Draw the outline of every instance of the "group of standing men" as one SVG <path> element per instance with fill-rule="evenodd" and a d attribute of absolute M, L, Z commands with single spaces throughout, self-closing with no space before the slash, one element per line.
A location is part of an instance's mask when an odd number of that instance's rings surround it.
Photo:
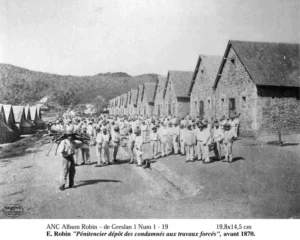
<path fill-rule="evenodd" d="M 151 159 L 155 159 L 173 154 L 177 154 L 186 155 L 186 162 L 191 162 L 197 160 L 202 161 L 206 163 L 210 161 L 209 152 L 212 147 L 216 158 L 221 159 L 223 150 L 228 163 L 232 161 L 232 147 L 234 140 L 238 137 L 239 121 L 238 115 L 227 119 L 224 117 L 218 120 L 212 119 L 209 121 L 198 118 L 193 119 L 189 116 L 183 119 L 179 119 L 175 117 L 162 117 L 120 116 L 101 115 L 97 118 L 65 118 L 57 121 L 51 126 L 51 130 L 60 131 L 64 131 L 69 137 L 61 142 L 58 148 L 58 152 L 62 154 L 63 160 L 60 190 L 64 189 L 68 174 L 69 176 L 69 187 L 73 187 L 75 171 L 75 165 L 90 164 L 90 146 L 96 146 L 97 163 L 94 167 L 99 167 L 111 164 L 118 161 L 117 156 L 121 141 L 130 157 L 129 163 L 139 166 L 147 167 L 148 162 L 144 161 L 143 156 L 149 146 L 145 143 L 150 143 L 150 151 Z M 89 136 L 89 141 L 85 141 L 80 143 L 75 141 L 74 133 L 83 133 Z M 110 156 L 110 148 L 113 148 L 112 159 Z"/>

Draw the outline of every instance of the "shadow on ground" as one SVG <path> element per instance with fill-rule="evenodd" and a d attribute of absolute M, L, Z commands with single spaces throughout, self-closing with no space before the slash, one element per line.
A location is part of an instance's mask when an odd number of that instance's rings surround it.
<path fill-rule="evenodd" d="M 81 182 L 77 185 L 75 186 L 78 187 L 90 185 L 101 183 L 105 183 L 109 182 L 116 183 L 121 182 L 122 184 L 122 181 L 118 180 L 101 179 L 100 179 L 93 179 L 95 180 L 91 180 L 79 181 Z"/>

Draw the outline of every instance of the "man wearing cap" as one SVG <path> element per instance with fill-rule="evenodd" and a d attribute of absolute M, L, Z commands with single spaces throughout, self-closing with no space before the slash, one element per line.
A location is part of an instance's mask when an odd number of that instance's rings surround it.
<path fill-rule="evenodd" d="M 209 145 L 211 142 L 211 133 L 210 128 L 209 130 L 207 126 L 208 124 L 207 120 L 203 121 L 203 123 L 204 128 L 203 131 L 203 157 L 204 159 L 203 163 L 206 163 L 210 161 L 209 156 Z"/>
<path fill-rule="evenodd" d="M 238 132 L 240 122 L 239 119 L 240 113 L 235 115 L 232 123 L 234 131 L 235 131 L 235 134 L 238 138 L 239 134 L 239 130 Z"/>
<path fill-rule="evenodd" d="M 143 145 L 143 137 L 141 135 L 141 131 L 138 127 L 135 132 L 136 136 L 134 146 L 134 150 L 137 161 L 137 166 L 142 166 L 144 162 L 143 161 L 143 153 L 142 149 Z"/>
<path fill-rule="evenodd" d="M 168 137 L 167 144 L 167 155 L 171 154 L 172 153 L 173 145 L 173 129 L 172 125 L 173 125 L 171 121 L 168 122 L 167 133 L 167 139 Z"/>
<path fill-rule="evenodd" d="M 128 137 L 128 141 L 127 144 L 128 152 L 130 156 L 130 161 L 129 163 L 133 164 L 134 162 L 134 145 L 136 137 L 135 133 L 133 132 L 132 128 L 129 128 L 128 135 L 129 133 Z"/>
<path fill-rule="evenodd" d="M 226 123 L 224 126 L 224 141 L 225 157 L 225 161 L 232 162 L 232 149 L 233 143 L 236 137 L 235 132 L 231 130 L 231 127 L 229 123 Z"/>
<path fill-rule="evenodd" d="M 73 134 L 74 129 L 74 125 L 72 124 L 72 120 L 68 120 L 65 130 L 68 132 L 72 132 Z"/>
<path fill-rule="evenodd" d="M 203 122 L 199 122 L 198 127 L 196 134 L 197 146 L 197 157 L 198 161 L 202 161 L 203 160 L 204 148 L 203 144 L 204 138 L 204 133 L 203 131 L 204 127 L 202 123 Z"/>
<path fill-rule="evenodd" d="M 172 130 L 172 138 L 173 144 L 174 154 L 178 154 L 179 148 L 179 141 L 178 143 L 179 139 L 180 129 L 178 125 L 178 121 L 176 120 L 175 120 Z"/>
<path fill-rule="evenodd" d="M 73 133 L 71 132 L 67 132 L 66 137 L 67 135 L 67 138 L 61 141 L 58 147 L 57 152 L 61 154 L 62 156 L 62 170 L 60 180 L 60 185 L 59 189 L 64 191 L 66 185 L 67 177 L 69 177 L 69 188 L 71 188 L 74 186 L 75 168 L 75 164 L 74 159 L 75 149 L 81 146 L 81 144 L 77 144 L 75 141 L 75 137 Z"/>
<path fill-rule="evenodd" d="M 148 126 L 145 121 L 142 121 L 141 128 L 141 133 L 143 140 L 143 142 L 146 142 L 146 138 L 148 129 Z"/>
<path fill-rule="evenodd" d="M 109 164 L 110 160 L 110 157 L 109 144 L 111 140 L 111 136 L 108 132 L 108 131 L 106 127 L 103 128 L 102 137 L 102 160 L 104 164 Z"/>
<path fill-rule="evenodd" d="M 90 138 L 90 145 L 93 145 L 94 139 L 94 130 L 92 121 L 91 120 L 88 124 L 87 129 L 86 127 L 86 132 Z"/>
<path fill-rule="evenodd" d="M 168 132 L 166 124 L 163 124 L 163 126 L 160 130 L 158 137 L 161 145 L 161 156 L 164 157 L 167 155 L 167 150 L 168 136 Z"/>
<path fill-rule="evenodd" d="M 112 162 L 114 162 L 118 160 L 116 159 L 120 143 L 121 138 L 120 137 L 119 128 L 120 127 L 116 126 L 114 128 L 114 133 L 112 135 L 113 151 L 113 160 Z"/>
<path fill-rule="evenodd" d="M 96 135 L 96 149 L 97 165 L 96 163 L 95 167 L 101 167 L 103 162 L 102 155 L 102 146 L 103 140 L 102 133 L 100 127 L 97 127 L 96 130 L 97 134 Z"/>
<path fill-rule="evenodd" d="M 82 161 L 81 165 L 85 164 L 89 164 L 90 162 L 90 150 L 89 145 L 90 147 L 90 141 L 87 141 L 85 140 L 82 145 L 80 149 L 81 151 Z M 82 131 L 83 134 L 87 135 L 86 128 L 83 128 Z M 78 162 L 78 158 L 76 158 L 77 160 Z"/>
<path fill-rule="evenodd" d="M 191 126 L 192 124 L 192 129 L 195 135 L 195 138 L 197 133 L 198 128 L 194 119 L 193 118 L 192 122 Z M 197 143 L 195 143 L 193 147 L 193 154 L 195 160 L 197 157 Z"/>
<path fill-rule="evenodd" d="M 220 119 L 219 124 L 219 128 L 220 126 L 221 132 L 222 130 L 224 134 L 224 126 L 226 122 L 225 116 L 222 116 Z"/>
<path fill-rule="evenodd" d="M 152 130 L 150 133 L 150 137 L 151 154 L 151 159 L 155 159 L 157 158 L 158 146 L 158 137 L 157 128 L 158 127 L 154 126 L 153 125 Z"/>
<path fill-rule="evenodd" d="M 214 125 L 213 138 L 214 146 L 214 150 L 215 156 L 217 160 L 220 160 L 222 156 L 222 150 L 224 134 L 222 130 L 221 130 L 219 126 L 219 122 L 217 121 L 215 121 Z"/>
<path fill-rule="evenodd" d="M 193 161 L 194 159 L 194 153 L 193 148 L 195 144 L 196 140 L 196 138 L 194 132 L 191 127 L 191 125 L 189 122 L 187 125 L 187 130 L 185 134 L 185 138 L 186 154 L 186 162 Z"/>
<path fill-rule="evenodd" d="M 179 137 L 180 149 L 181 155 L 184 155 L 185 153 L 185 137 L 186 129 L 184 125 L 182 123 L 180 126 Z"/>

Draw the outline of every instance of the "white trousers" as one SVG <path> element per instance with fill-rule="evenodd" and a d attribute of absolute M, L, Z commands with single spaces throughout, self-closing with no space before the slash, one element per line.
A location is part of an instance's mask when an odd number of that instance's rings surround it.
<path fill-rule="evenodd" d="M 177 135 L 173 135 L 173 144 L 174 154 L 178 154 L 179 147 L 178 140 L 178 136 Z"/>
<path fill-rule="evenodd" d="M 186 145 L 186 149 L 185 147 L 186 151 L 186 159 L 189 160 L 193 161 L 194 155 L 193 147 L 195 146 L 192 145 Z"/>

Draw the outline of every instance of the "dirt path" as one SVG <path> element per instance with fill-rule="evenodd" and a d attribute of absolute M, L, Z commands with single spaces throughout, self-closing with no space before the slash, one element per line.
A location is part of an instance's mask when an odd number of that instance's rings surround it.
<path fill-rule="evenodd" d="M 185 157 L 179 156 L 170 156 L 151 164 L 151 169 L 143 169 L 126 163 L 127 154 L 122 148 L 118 156 L 122 161 L 118 164 L 95 169 L 94 165 L 76 167 L 75 183 L 77 187 L 73 189 L 59 190 L 60 158 L 54 155 L 54 149 L 47 158 L 46 155 L 48 144 L 40 149 L 35 155 L 31 153 L 22 157 L 0 160 L 0 207 L 10 204 L 20 204 L 24 209 L 24 214 L 19 218 L 300 218 L 300 161 L 295 147 L 287 149 L 271 146 L 262 146 L 261 143 L 247 140 L 235 142 L 235 162 L 231 164 L 221 161 L 203 165 L 201 162 L 185 163 Z M 91 159 L 96 160 L 94 146 L 91 150 Z M 6 218 L 1 212 L 0 218 Z"/>

